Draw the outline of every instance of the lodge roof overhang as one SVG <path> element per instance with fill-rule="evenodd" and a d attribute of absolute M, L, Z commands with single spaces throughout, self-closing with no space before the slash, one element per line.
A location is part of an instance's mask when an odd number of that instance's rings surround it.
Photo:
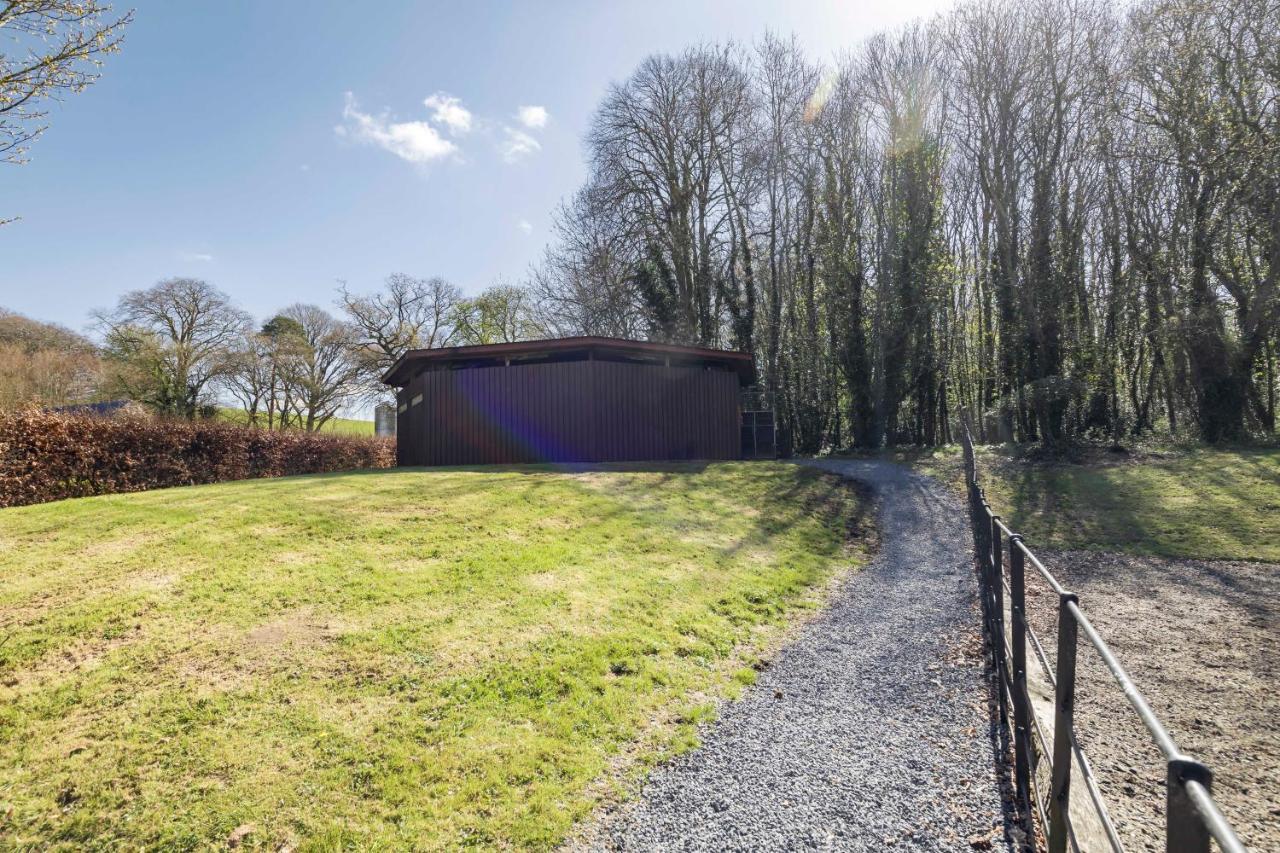
<path fill-rule="evenodd" d="M 614 360 L 630 360 L 656 364 L 700 365 L 733 371 L 738 374 L 740 385 L 751 385 L 755 380 L 754 360 L 749 353 L 700 347 L 638 341 L 595 336 L 573 337 L 494 344 L 408 350 L 383 376 L 382 383 L 396 387 L 403 387 L 420 372 L 431 369 L 453 369 L 581 357 L 599 356 Z"/>

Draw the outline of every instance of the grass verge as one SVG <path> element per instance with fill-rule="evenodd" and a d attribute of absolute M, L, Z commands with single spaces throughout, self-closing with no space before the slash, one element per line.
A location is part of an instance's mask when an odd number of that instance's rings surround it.
<path fill-rule="evenodd" d="M 1014 529 L 1023 532 L 1032 548 L 1096 550 L 1179 558 L 1253 560 L 1280 563 L 1280 448 L 1190 448 L 1163 451 L 1140 451 L 1119 456 L 1100 449 L 1085 451 L 1073 462 L 1048 462 L 1036 459 L 1025 449 L 1012 446 L 978 447 L 979 476 L 991 504 Z M 964 483 L 958 446 L 938 450 L 895 452 L 894 457 L 961 490 Z"/>
<path fill-rule="evenodd" d="M 304 849 L 486 846 L 548 848 L 643 765 L 690 746 L 714 702 L 753 680 L 752 662 L 797 611 L 816 606 L 832 577 L 860 561 L 865 503 L 840 480 L 793 465 L 723 463 L 573 473 L 542 468 L 373 472 L 242 482 L 75 500 L 0 512 L 0 844 L 13 847 L 202 847 L 220 845 Z"/>

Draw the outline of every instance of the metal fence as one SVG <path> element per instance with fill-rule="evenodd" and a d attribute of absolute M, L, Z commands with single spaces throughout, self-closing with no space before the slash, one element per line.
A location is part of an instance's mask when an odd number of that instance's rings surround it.
<path fill-rule="evenodd" d="M 1205 765 L 1183 754 L 1082 609 L 1076 594 L 1064 588 L 1027 547 L 1021 536 L 1008 528 L 987 501 L 978 479 L 971 435 L 966 427 L 963 432 L 965 474 L 976 555 L 985 636 L 998 679 L 1000 715 L 1007 726 L 1011 708 L 1015 792 L 1023 815 L 1037 814 L 1044 828 L 1050 853 L 1064 853 L 1067 849 L 1091 851 L 1109 844 L 1112 851 L 1124 850 L 1088 760 L 1077 739 L 1074 724 L 1077 648 L 1081 633 L 1107 667 L 1164 757 L 1167 769 L 1165 846 L 1168 853 L 1198 853 L 1211 850 L 1211 838 L 1226 853 L 1245 853 L 1245 849 L 1212 798 L 1212 772 Z M 1026 620 L 1026 565 L 1030 564 L 1058 597 L 1056 665 L 1051 667 L 1040 640 Z M 1028 666 L 1043 669 L 1052 698 L 1052 714 L 1036 714 L 1033 707 L 1033 686 L 1028 680 Z M 1075 781 L 1082 783 L 1088 800 L 1073 799 Z"/>

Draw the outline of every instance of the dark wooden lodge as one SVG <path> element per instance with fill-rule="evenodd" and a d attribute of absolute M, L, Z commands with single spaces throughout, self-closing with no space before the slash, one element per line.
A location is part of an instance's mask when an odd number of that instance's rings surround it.
<path fill-rule="evenodd" d="M 409 351 L 382 378 L 397 390 L 397 458 L 400 465 L 447 465 L 709 459 L 739 459 L 742 449 L 739 389 L 755 380 L 752 358 L 746 353 L 595 337 L 576 337 L 540 341 Z"/>

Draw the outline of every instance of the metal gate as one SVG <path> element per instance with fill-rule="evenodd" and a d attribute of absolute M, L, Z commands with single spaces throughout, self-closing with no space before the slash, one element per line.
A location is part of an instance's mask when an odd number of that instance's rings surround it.
<path fill-rule="evenodd" d="M 742 445 L 742 458 L 747 459 L 770 459 L 777 458 L 777 447 L 774 412 L 769 410 L 742 411 L 741 435 Z"/>

